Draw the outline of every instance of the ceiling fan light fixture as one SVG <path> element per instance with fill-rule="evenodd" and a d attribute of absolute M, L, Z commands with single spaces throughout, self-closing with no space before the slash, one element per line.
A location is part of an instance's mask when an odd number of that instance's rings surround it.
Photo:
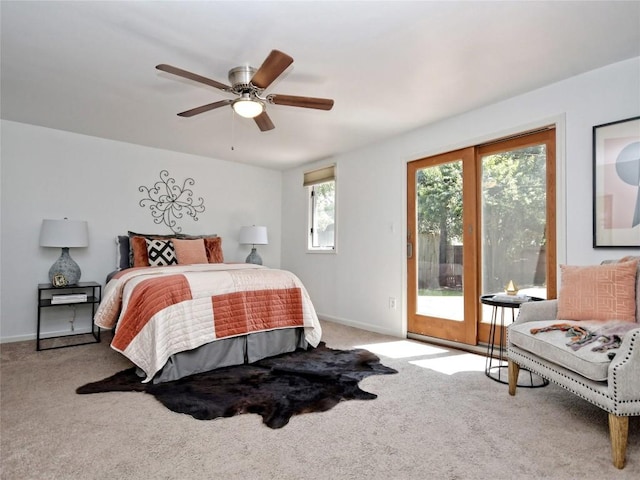
<path fill-rule="evenodd" d="M 243 96 L 237 99 L 232 103 L 232 107 L 235 112 L 239 115 L 245 118 L 254 118 L 263 113 L 265 108 L 264 103 L 257 100 L 248 96 L 243 95 Z"/>
<path fill-rule="evenodd" d="M 293 62 L 293 58 L 278 50 L 272 50 L 258 69 L 246 65 L 233 68 L 228 72 L 229 86 L 212 79 L 166 64 L 157 64 L 156 69 L 196 82 L 216 88 L 226 93 L 236 94 L 239 98 L 218 101 L 187 110 L 176 114 L 181 117 L 192 117 L 224 106 L 231 105 L 233 111 L 244 118 L 253 119 L 262 133 L 275 128 L 266 110 L 266 103 L 270 104 L 324 110 L 331 110 L 335 101 L 331 99 L 308 97 L 291 95 L 271 94 L 265 95 L 265 90 L 270 87 L 272 83 L 284 73 Z"/>

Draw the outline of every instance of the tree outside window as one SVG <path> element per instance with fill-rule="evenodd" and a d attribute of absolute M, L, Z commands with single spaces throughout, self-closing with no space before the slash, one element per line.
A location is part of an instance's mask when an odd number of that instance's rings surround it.
<path fill-rule="evenodd" d="M 321 183 L 308 187 L 310 191 L 310 224 L 309 249 L 326 250 L 335 250 L 335 180 Z"/>

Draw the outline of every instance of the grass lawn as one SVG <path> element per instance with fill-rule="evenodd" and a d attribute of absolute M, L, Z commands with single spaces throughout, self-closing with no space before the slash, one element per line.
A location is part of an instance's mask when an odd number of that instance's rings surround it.
<path fill-rule="evenodd" d="M 440 289 L 441 290 L 423 289 L 419 289 L 418 295 L 421 296 L 462 296 L 463 294 L 462 290 Z"/>

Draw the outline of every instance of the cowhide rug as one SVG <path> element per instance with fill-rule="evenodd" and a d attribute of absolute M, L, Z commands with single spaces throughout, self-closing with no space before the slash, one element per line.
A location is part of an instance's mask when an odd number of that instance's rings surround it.
<path fill-rule="evenodd" d="M 120 372 L 108 378 L 79 387 L 75 392 L 83 394 L 117 391 L 136 391 L 150 394 L 172 411 L 188 414 L 197 419 L 205 420 L 245 413 L 261 414 L 264 424 L 274 429 L 284 427 L 293 415 L 309 412 L 327 411 L 341 401 L 354 399 L 365 400 L 376 399 L 377 395 L 361 390 L 358 385 L 359 381 L 371 375 L 398 373 L 393 369 L 382 365 L 376 355 L 364 349 L 344 350 L 329 349 L 322 342 L 316 349 L 302 350 L 269 358 L 250 364 L 228 367 L 190 376 L 179 380 L 156 384 L 143 384 L 135 372 L 135 367 Z"/>

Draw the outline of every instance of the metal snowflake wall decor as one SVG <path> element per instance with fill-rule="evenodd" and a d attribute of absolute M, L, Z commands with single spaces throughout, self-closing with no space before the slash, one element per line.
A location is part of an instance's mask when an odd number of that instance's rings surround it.
<path fill-rule="evenodd" d="M 149 206 L 152 215 L 156 224 L 165 223 L 174 233 L 178 233 L 182 231 L 182 227 L 177 226 L 177 221 L 183 217 L 185 213 L 196 221 L 198 221 L 197 214 L 204 212 L 205 209 L 202 196 L 197 198 L 198 203 L 194 203 L 193 192 L 189 187 L 193 186 L 196 182 L 191 178 L 186 178 L 181 186 L 176 184 L 175 179 L 171 178 L 167 170 L 162 170 L 159 175 L 160 179 L 151 187 L 140 186 L 139 191 L 145 193 L 146 197 L 139 201 L 139 206 L 144 207 Z"/>

